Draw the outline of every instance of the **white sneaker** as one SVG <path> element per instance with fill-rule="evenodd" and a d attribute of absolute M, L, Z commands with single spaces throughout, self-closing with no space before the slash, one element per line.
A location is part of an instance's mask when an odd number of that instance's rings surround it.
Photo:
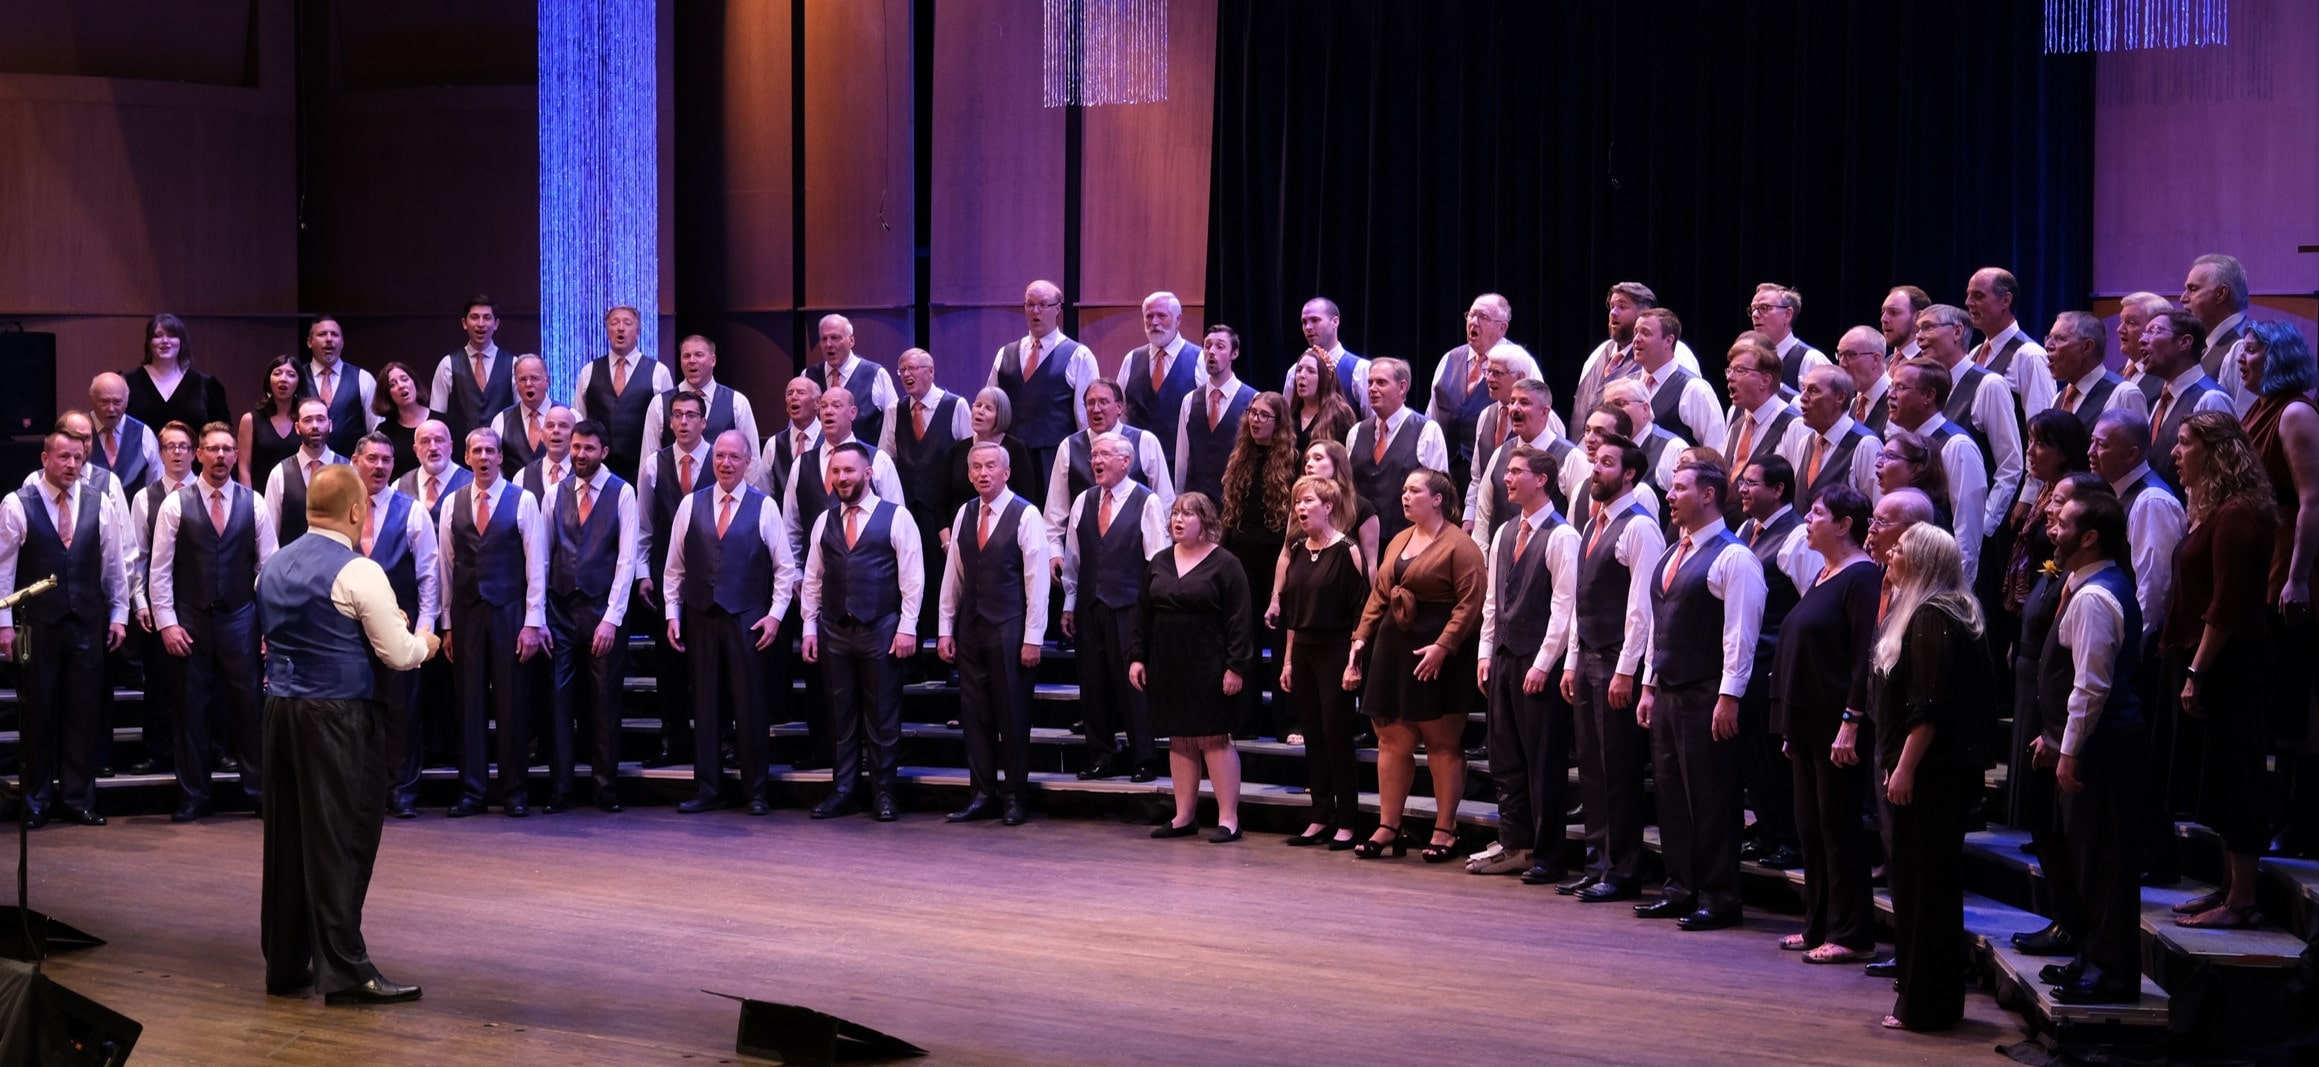
<path fill-rule="evenodd" d="M 1482 862 L 1468 863 L 1467 872 L 1478 875 L 1505 875 L 1522 873 L 1532 866 L 1532 850 L 1507 850 L 1493 844 L 1494 855 L 1478 855 L 1474 858 Z"/>

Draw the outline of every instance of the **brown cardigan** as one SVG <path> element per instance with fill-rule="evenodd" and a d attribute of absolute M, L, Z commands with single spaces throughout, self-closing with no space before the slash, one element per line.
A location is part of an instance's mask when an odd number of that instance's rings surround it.
<path fill-rule="evenodd" d="M 1397 587 L 1404 588 L 1419 602 L 1454 603 L 1452 614 L 1438 641 L 1445 651 L 1455 652 L 1480 624 L 1487 581 L 1486 558 L 1477 544 L 1456 522 L 1445 522 L 1440 535 L 1422 553 L 1411 559 L 1401 581 L 1394 581 L 1397 560 L 1416 531 L 1414 527 L 1399 532 L 1381 555 L 1372 588 L 1353 639 L 1365 645 L 1371 641 Z"/>

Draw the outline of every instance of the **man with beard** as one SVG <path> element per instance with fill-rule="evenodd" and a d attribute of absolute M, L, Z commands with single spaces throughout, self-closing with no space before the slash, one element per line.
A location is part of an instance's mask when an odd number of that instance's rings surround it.
<path fill-rule="evenodd" d="M 894 822 L 900 722 L 900 661 L 915 655 L 919 640 L 913 631 L 923 591 L 920 535 L 909 512 L 894 502 L 882 500 L 872 491 L 871 450 L 856 440 L 835 445 L 826 465 L 836 505 L 815 518 L 806 539 L 808 550 L 801 596 L 804 620 L 803 659 L 822 668 L 834 732 L 833 791 L 811 810 L 813 819 L 831 818 L 861 810 L 859 778 L 865 734 L 870 751 L 870 789 L 876 821 Z"/>
<path fill-rule="evenodd" d="M 552 720 L 549 735 L 551 789 L 542 811 L 553 815 L 573 807 L 575 721 L 585 721 L 596 804 L 609 813 L 622 809 L 615 786 L 626 644 L 624 623 L 633 585 L 638 533 L 637 501 L 633 489 L 605 466 L 607 429 L 590 419 L 569 432 L 570 476 L 548 487 L 541 505 L 549 554 L 547 611 L 553 672 Z"/>

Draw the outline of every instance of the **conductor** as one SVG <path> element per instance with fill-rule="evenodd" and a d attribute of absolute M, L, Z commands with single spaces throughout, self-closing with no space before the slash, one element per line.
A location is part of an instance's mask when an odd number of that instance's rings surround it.
<path fill-rule="evenodd" d="M 277 551 L 258 581 L 258 616 L 265 642 L 264 827 L 261 936 L 269 995 L 294 996 L 317 986 L 328 1004 L 396 1002 L 420 998 L 421 987 L 390 982 L 371 963 L 359 928 L 385 817 L 384 752 L 378 750 L 386 708 L 377 700 L 375 670 L 414 670 L 440 647 L 434 633 L 411 631 L 382 568 L 352 547 L 365 529 L 370 503 L 362 481 L 350 466 L 327 466 L 309 484 L 306 506 L 308 533 Z"/>

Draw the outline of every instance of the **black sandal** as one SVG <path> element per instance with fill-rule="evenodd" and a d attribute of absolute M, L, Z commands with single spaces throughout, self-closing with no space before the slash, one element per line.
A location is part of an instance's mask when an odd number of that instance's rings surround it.
<path fill-rule="evenodd" d="M 1380 841 L 1372 837 L 1359 843 L 1351 849 L 1357 859 L 1376 859 L 1382 857 L 1389 848 L 1392 856 L 1397 858 L 1406 855 L 1406 844 L 1401 836 L 1399 827 L 1380 824 L 1378 830 L 1392 834 L 1390 840 Z"/>
<path fill-rule="evenodd" d="M 1446 844 L 1434 843 L 1430 841 L 1420 854 L 1425 863 L 1436 864 L 1447 862 L 1453 858 L 1458 847 L 1457 833 L 1454 827 L 1446 829 L 1436 826 L 1432 832 L 1434 836 L 1447 835 L 1452 839 Z"/>

